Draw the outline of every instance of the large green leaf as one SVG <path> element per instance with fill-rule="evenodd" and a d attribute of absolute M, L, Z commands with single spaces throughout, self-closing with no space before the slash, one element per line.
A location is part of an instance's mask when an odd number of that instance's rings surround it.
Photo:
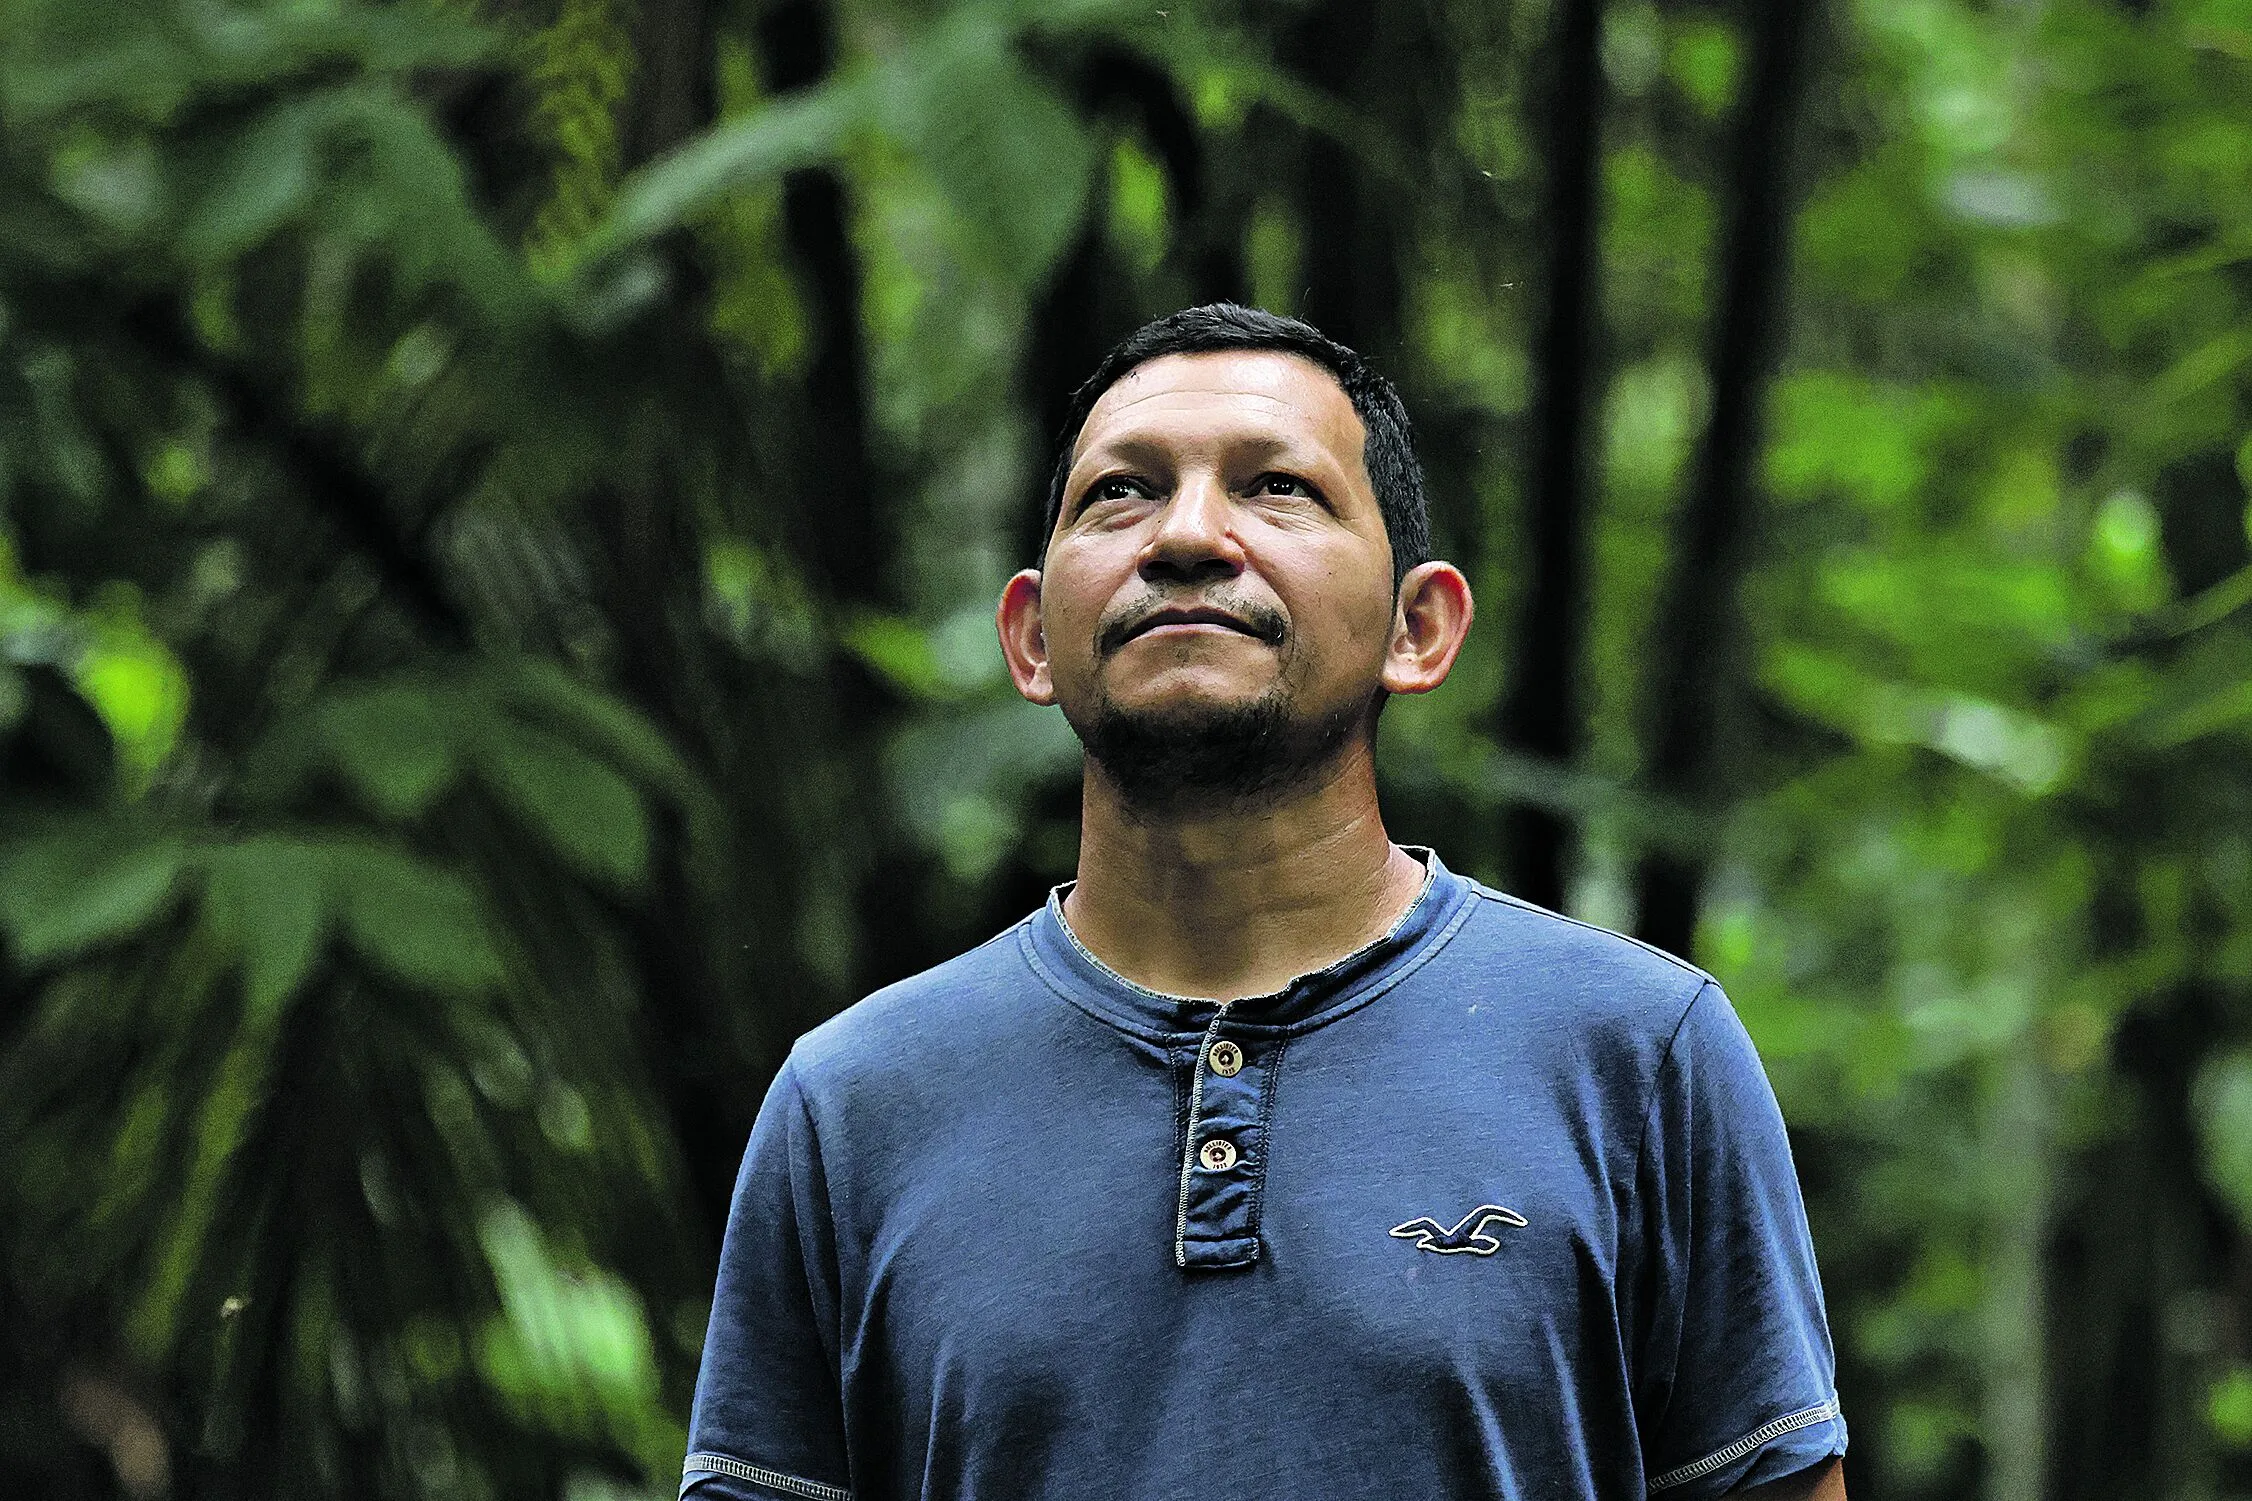
<path fill-rule="evenodd" d="M 436 287 L 464 293 L 479 320 L 507 331 L 522 327 L 538 308 L 534 282 L 518 257 L 483 217 L 460 159 L 423 108 L 390 89 L 371 86 L 354 92 L 345 130 L 360 149 L 350 157 L 358 169 L 338 182 L 331 222 L 344 234 L 382 244 L 396 291 L 414 300 Z"/>
<path fill-rule="evenodd" d="M 15 45 L 0 55 L 0 87 L 18 124 L 41 125 L 100 107 L 131 109 L 162 121 L 196 90 L 259 87 L 317 70 L 328 75 L 357 66 L 375 72 L 467 67 L 494 51 L 495 34 L 437 6 L 399 8 L 339 5 L 170 7 L 152 4 L 40 4 L 15 0 L 0 12 L 0 35 Z"/>
<path fill-rule="evenodd" d="M 491 723 L 475 745 L 480 774 L 496 793 L 577 869 L 595 878 L 626 886 L 639 881 L 647 868 L 649 833 L 645 811 L 632 785 L 612 768 L 561 739 L 529 726 L 506 720 Z"/>
<path fill-rule="evenodd" d="M 868 119 L 875 79 L 863 73 L 785 98 L 746 118 L 721 125 L 635 173 L 622 186 L 607 218 L 589 239 L 584 253 L 590 262 L 661 233 L 689 219 L 724 194 L 828 158 Z"/>
<path fill-rule="evenodd" d="M 202 188 L 186 217 L 181 234 L 181 248 L 194 259 L 226 260 L 254 245 L 300 211 L 316 189 L 324 136 L 336 118 L 335 100 L 323 95 L 284 101 L 230 142 L 215 171 L 194 160 Z"/>
<path fill-rule="evenodd" d="M 2180 746 L 2212 734 L 2238 730 L 2252 724 L 2252 634 L 2226 627 L 2216 630 L 2173 664 L 2143 719 L 2141 730 L 2151 744 L 2162 747 Z"/>
<path fill-rule="evenodd" d="M 1021 67 L 1005 36 L 976 26 L 946 36 L 913 68 L 902 68 L 883 94 L 885 128 L 923 160 L 992 270 L 1016 285 L 1029 285 L 1046 273 L 1078 226 L 1092 174 L 1093 153 L 1083 125 L 1058 96 Z"/>
<path fill-rule="evenodd" d="M 220 939 L 239 956 L 244 968 L 246 1004 L 253 1017 L 261 1017 L 285 1004 L 302 983 L 318 957 L 333 902 L 329 851 L 323 843 L 277 836 L 260 836 L 209 849 L 204 855 L 206 919 Z"/>
<path fill-rule="evenodd" d="M 503 965 L 478 894 L 460 875 L 414 855 L 368 841 L 339 841 L 329 848 L 329 870 L 339 897 L 344 927 L 356 951 L 402 981 L 444 994 L 475 994 L 494 986 L 504 975 Z"/>
<path fill-rule="evenodd" d="M 340 695 L 320 710 L 321 733 L 336 764 L 375 813 L 401 820 L 419 816 L 445 791 L 456 771 L 454 740 L 459 728 L 448 719 L 461 713 L 457 701 L 424 683 L 395 681 Z"/>
<path fill-rule="evenodd" d="M 133 934 L 163 912 L 174 897 L 185 859 L 183 842 L 170 835 L 145 835 L 93 816 L 69 818 L 22 842 L 0 862 L 0 919 L 22 963 L 45 964 Z"/>
<path fill-rule="evenodd" d="M 707 800 L 710 794 L 694 771 L 667 739 L 641 715 L 615 697 L 587 685 L 554 663 L 527 657 L 495 674 L 496 691 L 506 702 L 603 758 L 642 786 L 687 805 Z"/>

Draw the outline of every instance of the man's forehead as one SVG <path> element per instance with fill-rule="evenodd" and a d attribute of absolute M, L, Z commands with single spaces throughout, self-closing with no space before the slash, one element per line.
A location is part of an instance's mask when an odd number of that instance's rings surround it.
<path fill-rule="evenodd" d="M 1113 430 L 1164 426 L 1169 421 L 1223 417 L 1247 418 L 1263 426 L 1330 441 L 1356 455 L 1365 435 L 1361 420 L 1333 373 L 1311 359 L 1283 351 L 1256 350 L 1164 355 L 1135 367 L 1106 390 L 1091 409 L 1074 448 L 1079 454 Z"/>

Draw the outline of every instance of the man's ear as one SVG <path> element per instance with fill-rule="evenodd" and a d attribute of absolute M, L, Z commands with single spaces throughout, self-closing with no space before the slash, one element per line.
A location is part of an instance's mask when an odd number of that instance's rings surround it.
<path fill-rule="evenodd" d="M 1026 701 L 1045 706 L 1056 702 L 1041 614 L 1042 574 L 1036 569 L 1025 569 L 1011 577 L 1001 593 L 996 612 L 996 624 L 1002 650 L 1015 688 Z"/>
<path fill-rule="evenodd" d="M 1459 569 L 1448 563 L 1433 560 L 1410 570 L 1401 583 L 1397 597 L 1393 629 L 1381 675 L 1382 688 L 1395 694 L 1419 694 L 1436 688 L 1446 679 L 1469 633 L 1475 611 L 1469 584 Z"/>

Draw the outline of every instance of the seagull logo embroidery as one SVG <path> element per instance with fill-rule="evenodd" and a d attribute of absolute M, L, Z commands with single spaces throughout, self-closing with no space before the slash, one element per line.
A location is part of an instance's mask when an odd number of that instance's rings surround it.
<path fill-rule="evenodd" d="M 1503 1206 L 1487 1204 L 1473 1210 L 1451 1229 L 1444 1228 L 1432 1217 L 1420 1217 L 1392 1228 L 1389 1233 L 1392 1237 L 1414 1241 L 1417 1249 L 1445 1255 L 1466 1253 L 1483 1256 L 1495 1254 L 1501 1247 L 1501 1240 L 1486 1231 L 1488 1226 L 1496 1222 L 1521 1228 L 1529 1223 L 1523 1216 Z"/>

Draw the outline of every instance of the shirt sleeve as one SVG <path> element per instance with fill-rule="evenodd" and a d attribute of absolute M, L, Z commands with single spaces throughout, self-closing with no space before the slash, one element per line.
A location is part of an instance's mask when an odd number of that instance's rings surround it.
<path fill-rule="evenodd" d="M 1790 1476 L 1845 1451 L 1848 1436 L 1835 1391 L 1834 1360 L 1814 1253 L 1783 1121 L 1753 1044 L 1720 987 L 1707 983 L 1690 1003 L 1659 1072 L 1637 1168 L 1647 1316 L 1637 1342 L 1636 1403 L 1648 1492 L 1664 1501 L 1696 1501 Z"/>
<path fill-rule="evenodd" d="M 767 1094 L 749 1141 L 733 1197 L 693 1407 L 681 1494 L 704 1501 L 850 1501 L 837 1354 L 838 1307 L 833 1230 L 817 1137 L 791 1065 L 786 1063 Z"/>

